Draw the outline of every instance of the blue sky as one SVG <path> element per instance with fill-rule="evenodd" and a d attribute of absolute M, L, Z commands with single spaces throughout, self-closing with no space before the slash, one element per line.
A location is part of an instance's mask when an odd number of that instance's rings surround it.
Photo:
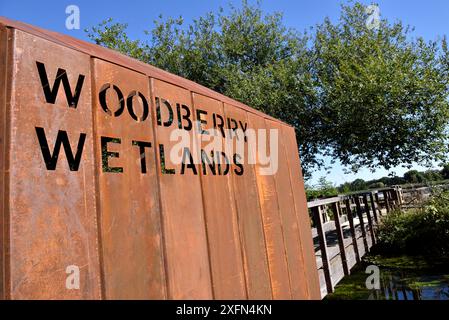
<path fill-rule="evenodd" d="M 93 1 L 79 0 L 63 1 L 59 0 L 47 1 L 0 0 L 0 15 L 32 24 L 47 29 L 67 34 L 82 39 L 88 40 L 84 29 L 96 25 L 105 19 L 110 17 L 119 22 L 125 22 L 129 24 L 128 32 L 130 37 L 135 39 L 144 38 L 144 30 L 151 29 L 153 22 L 159 15 L 179 17 L 181 14 L 187 23 L 209 11 L 216 11 L 220 6 L 227 10 L 229 2 L 237 7 L 242 2 L 234 0 L 195 0 L 187 1 L 183 0 L 109 1 Z M 399 19 L 404 23 L 415 27 L 415 34 L 430 40 L 449 33 L 449 0 L 385 0 L 375 2 L 379 5 L 381 16 L 393 20 Z M 263 0 L 262 7 L 265 12 L 277 11 L 284 13 L 284 20 L 286 25 L 302 31 L 320 22 L 327 16 L 334 20 L 338 17 L 341 1 L 331 0 Z M 320 176 L 326 176 L 328 180 L 338 184 L 358 178 L 368 179 L 377 178 L 388 175 L 388 171 L 380 169 L 373 173 L 366 169 L 356 174 L 344 174 L 343 169 L 340 165 L 334 164 L 333 169 L 328 172 L 322 171 L 314 173 L 309 183 L 314 185 Z M 74 4 L 80 8 L 80 18 L 81 26 L 80 30 L 69 30 L 65 28 L 66 15 L 65 10 L 67 6 Z M 392 170 L 400 176 L 409 169 L 399 167 Z M 360 1 L 369 5 L 373 1 Z M 413 166 L 417 169 L 424 170 L 421 166 Z"/>

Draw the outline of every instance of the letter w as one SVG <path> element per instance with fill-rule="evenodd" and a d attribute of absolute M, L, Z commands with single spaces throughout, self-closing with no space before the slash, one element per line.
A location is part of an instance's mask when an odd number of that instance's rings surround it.
<path fill-rule="evenodd" d="M 66 131 L 59 130 L 54 147 L 53 153 L 51 155 L 49 148 L 46 137 L 44 129 L 40 127 L 35 128 L 38 139 L 46 166 L 47 170 L 55 170 L 57 163 L 60 150 L 62 143 L 66 156 L 69 165 L 70 171 L 77 171 L 79 167 L 80 162 L 86 137 L 86 133 L 81 133 L 80 136 L 77 148 L 76 155 L 74 156 L 71 148 L 67 133 Z"/>
<path fill-rule="evenodd" d="M 47 103 L 55 104 L 61 81 L 62 81 L 66 97 L 69 107 L 76 108 L 78 103 L 82 88 L 85 76 L 81 74 L 79 75 L 74 94 L 72 93 L 69 81 L 67 75 L 66 70 L 58 68 L 54 84 L 52 89 L 50 86 L 45 67 L 43 63 L 36 61 L 37 68 L 44 93 Z"/>

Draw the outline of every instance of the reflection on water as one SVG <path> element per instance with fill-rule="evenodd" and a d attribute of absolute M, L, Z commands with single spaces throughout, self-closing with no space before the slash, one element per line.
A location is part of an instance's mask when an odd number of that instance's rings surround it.
<path fill-rule="evenodd" d="M 443 262 L 439 261 L 407 256 L 385 258 L 377 256 L 367 256 L 362 265 L 352 271 L 350 276 L 344 278 L 336 287 L 334 293 L 327 296 L 326 299 L 338 300 L 342 299 L 373 300 L 449 300 L 449 265 L 446 260 Z M 377 265 L 380 270 L 380 290 L 370 290 L 366 288 L 365 282 L 369 274 L 365 273 L 366 267 L 372 264 Z"/>
<path fill-rule="evenodd" d="M 383 299 L 392 300 L 449 300 L 449 278 L 445 275 L 410 277 L 406 274 L 394 274 L 384 271 L 381 277 L 381 290 L 370 290 L 371 292 L 368 299 L 385 300 Z"/>

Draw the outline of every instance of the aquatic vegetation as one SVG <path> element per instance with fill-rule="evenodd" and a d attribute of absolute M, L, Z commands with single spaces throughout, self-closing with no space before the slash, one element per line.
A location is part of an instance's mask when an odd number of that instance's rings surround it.
<path fill-rule="evenodd" d="M 379 245 L 380 250 L 385 253 L 401 253 L 416 254 L 436 256 L 446 256 L 449 252 L 449 192 L 443 191 L 434 194 L 428 202 L 424 203 L 421 207 L 405 211 L 395 210 L 389 213 L 382 221 L 378 229 Z"/>
<path fill-rule="evenodd" d="M 449 300 L 449 191 L 436 191 L 429 200 L 420 207 L 406 211 L 394 210 L 384 217 L 377 229 L 378 243 L 371 253 L 364 257 L 361 264 L 352 270 L 350 276 L 346 277 L 337 285 L 333 294 L 328 295 L 325 299 L 364 299 L 399 300 Z M 366 283 L 369 274 L 365 273 L 366 267 L 370 265 L 379 266 L 380 276 L 380 289 L 368 289 Z"/>
<path fill-rule="evenodd" d="M 333 300 L 444 300 L 449 300 L 449 262 L 445 259 L 429 259 L 423 256 L 407 256 L 405 255 L 384 257 L 380 255 L 369 254 L 363 259 L 362 264 L 352 270 L 350 276 L 344 278 L 335 288 L 335 292 L 327 296 L 326 299 Z M 380 268 L 380 288 L 377 290 L 372 290 L 367 288 L 365 283 L 368 275 L 365 271 L 366 267 L 373 264 Z"/>

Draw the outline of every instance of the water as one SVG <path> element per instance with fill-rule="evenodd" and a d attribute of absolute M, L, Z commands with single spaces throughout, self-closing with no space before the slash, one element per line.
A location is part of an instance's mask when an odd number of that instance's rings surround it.
<path fill-rule="evenodd" d="M 364 258 L 362 265 L 352 270 L 351 275 L 343 279 L 336 287 L 334 293 L 327 296 L 326 299 L 333 300 L 349 299 L 362 300 L 449 300 L 449 261 L 437 258 L 412 257 L 408 256 L 386 257 L 375 255 L 369 255 Z M 366 283 L 367 277 L 371 275 L 365 272 L 367 266 L 374 265 L 379 267 L 380 275 L 380 287 L 378 290 L 372 289 L 367 289 Z"/>

